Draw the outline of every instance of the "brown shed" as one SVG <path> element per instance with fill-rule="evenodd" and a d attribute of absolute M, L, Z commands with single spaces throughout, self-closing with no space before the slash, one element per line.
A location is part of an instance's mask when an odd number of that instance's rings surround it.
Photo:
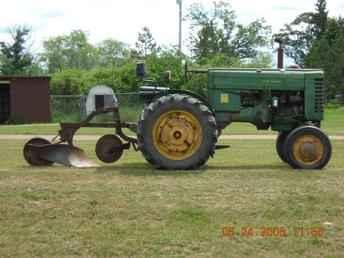
<path fill-rule="evenodd" d="M 28 123 L 41 122 L 48 122 L 51 120 L 50 99 L 49 87 L 50 81 L 50 77 L 35 77 L 13 76 L 0 76 L 0 123 L 4 123 L 8 121 L 16 121 Z"/>

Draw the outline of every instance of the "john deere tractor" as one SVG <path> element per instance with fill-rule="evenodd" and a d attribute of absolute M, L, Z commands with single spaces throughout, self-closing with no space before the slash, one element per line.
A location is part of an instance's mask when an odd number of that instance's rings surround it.
<path fill-rule="evenodd" d="M 207 98 L 189 91 L 168 89 L 157 84 L 152 85 L 148 84 L 141 87 L 140 94 L 146 101 L 146 105 L 137 123 L 132 124 L 121 121 L 117 103 L 104 109 L 95 111 L 86 121 L 78 124 L 70 124 L 62 123 L 57 142 L 53 143 L 43 139 L 33 139 L 24 146 L 24 156 L 31 165 L 51 165 L 55 162 L 71 166 L 83 167 L 95 165 L 87 161 L 82 151 L 73 145 L 73 136 L 80 127 L 104 127 L 115 128 L 114 134 L 106 135 L 99 140 L 96 147 L 96 152 L 99 159 L 107 163 L 115 162 L 120 158 L 124 150 L 131 147 L 142 152 L 145 159 L 156 168 L 165 169 L 196 169 L 206 164 L 209 158 L 215 155 L 216 150 L 228 147 L 217 144 L 221 133 L 227 127 L 236 122 L 242 122 L 254 124 L 258 130 L 266 130 L 270 129 L 278 132 L 276 147 L 277 153 L 281 159 L 295 169 L 321 169 L 327 165 L 331 157 L 332 148 L 329 138 L 320 128 L 324 115 L 325 90 L 322 70 L 314 70 L 292 69 L 287 70 L 279 69 L 272 70 L 262 69 L 209 69 L 192 71 L 207 74 L 208 80 Z M 98 113 L 114 112 L 114 123 L 89 123 Z M 124 134 L 121 128 L 130 128 L 138 137 L 130 137 Z M 140 65 L 137 70 L 139 75 L 143 75 L 144 66 Z"/>

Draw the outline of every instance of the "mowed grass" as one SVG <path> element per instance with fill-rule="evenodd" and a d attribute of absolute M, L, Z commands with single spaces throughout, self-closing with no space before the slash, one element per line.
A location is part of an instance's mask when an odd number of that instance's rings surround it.
<path fill-rule="evenodd" d="M 344 176 L 344 141 L 334 141 L 333 159 L 327 168 L 321 171 L 295 171 L 279 161 L 275 153 L 273 141 L 247 141 L 235 140 L 230 142 L 232 149 L 218 151 L 214 159 L 210 161 L 207 168 L 199 171 L 174 171 L 166 172 L 154 170 L 144 161 L 140 154 L 133 151 L 126 153 L 120 162 L 95 169 L 78 170 L 57 166 L 46 168 L 31 168 L 24 161 L 21 153 L 23 141 L 0 141 L 0 257 L 61 256 L 136 257 L 330 257 L 344 257 Z M 282 227 L 288 230 L 288 236 L 260 236 L 263 227 Z M 94 142 L 79 142 L 80 146 L 95 160 Z M 235 227 L 234 237 L 224 237 L 221 230 L 225 227 Z M 242 227 L 251 227 L 256 233 L 252 236 L 246 237 L 241 234 Z M 319 228 L 324 230 L 324 236 L 312 236 L 309 230 Z M 295 235 L 296 228 L 304 228 L 305 236 Z"/>
<path fill-rule="evenodd" d="M 35 135 L 56 135 L 59 129 L 59 124 L 34 124 L 32 125 L 4 125 L 0 126 L 0 134 L 12 134 Z M 327 133 L 333 135 L 344 135 L 344 108 L 338 109 L 330 109 L 326 111 L 325 118 L 322 125 L 323 130 Z M 233 123 L 224 130 L 224 134 L 236 135 L 247 134 L 272 134 L 276 132 L 262 130 L 264 131 L 257 131 L 256 127 L 250 124 L 244 123 Z M 83 135 L 103 135 L 114 132 L 110 129 L 94 128 L 83 128 L 77 133 Z M 131 113 L 131 118 L 135 117 L 135 115 Z M 139 116 L 139 112 L 137 112 L 137 117 Z"/>

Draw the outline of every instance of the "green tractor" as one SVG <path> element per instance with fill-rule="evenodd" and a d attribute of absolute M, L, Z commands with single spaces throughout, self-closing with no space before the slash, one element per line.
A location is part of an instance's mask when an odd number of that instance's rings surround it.
<path fill-rule="evenodd" d="M 320 128 L 324 115 L 325 90 L 322 70 L 286 69 L 209 69 L 193 71 L 199 73 L 206 73 L 208 78 L 208 93 L 206 98 L 189 91 L 168 89 L 164 87 L 144 85 L 140 90 L 140 94 L 147 102 L 137 124 L 126 123 L 120 120 L 118 103 L 105 109 L 96 111 L 82 123 L 74 124 L 62 123 L 57 142 L 53 143 L 43 139 L 35 138 L 28 142 L 24 148 L 24 156 L 30 165 L 51 165 L 55 162 L 70 166 L 83 167 L 94 166 L 87 159 L 83 151 L 73 146 L 73 136 L 80 127 L 102 127 L 115 128 L 115 133 L 102 137 L 97 143 L 96 152 L 99 159 L 104 162 L 109 163 L 117 161 L 125 150 L 132 146 L 135 150 L 141 151 L 145 159 L 156 168 L 177 170 L 196 169 L 206 164 L 209 158 L 214 156 L 216 150 L 229 147 L 217 144 L 222 131 L 235 122 L 244 122 L 254 124 L 258 130 L 266 130 L 270 129 L 279 133 L 276 144 L 277 152 L 282 161 L 287 163 L 294 169 L 320 169 L 326 166 L 330 160 L 332 149 L 329 138 Z M 114 123 L 90 123 L 91 119 L 99 113 L 114 112 Z M 134 132 L 137 137 L 130 137 L 124 134 L 121 128 L 128 128 Z M 144 76 L 144 67 L 141 63 L 137 69 L 138 75 Z"/>

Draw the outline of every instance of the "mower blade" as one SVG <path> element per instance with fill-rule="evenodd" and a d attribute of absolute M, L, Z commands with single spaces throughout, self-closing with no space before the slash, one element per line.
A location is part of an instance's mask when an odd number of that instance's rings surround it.
<path fill-rule="evenodd" d="M 76 147 L 65 144 L 51 144 L 53 145 L 48 145 L 40 147 L 40 157 L 45 160 L 67 166 L 78 168 L 88 168 L 99 167 L 99 165 L 92 161 L 88 159 L 88 158 L 83 150 Z"/>

